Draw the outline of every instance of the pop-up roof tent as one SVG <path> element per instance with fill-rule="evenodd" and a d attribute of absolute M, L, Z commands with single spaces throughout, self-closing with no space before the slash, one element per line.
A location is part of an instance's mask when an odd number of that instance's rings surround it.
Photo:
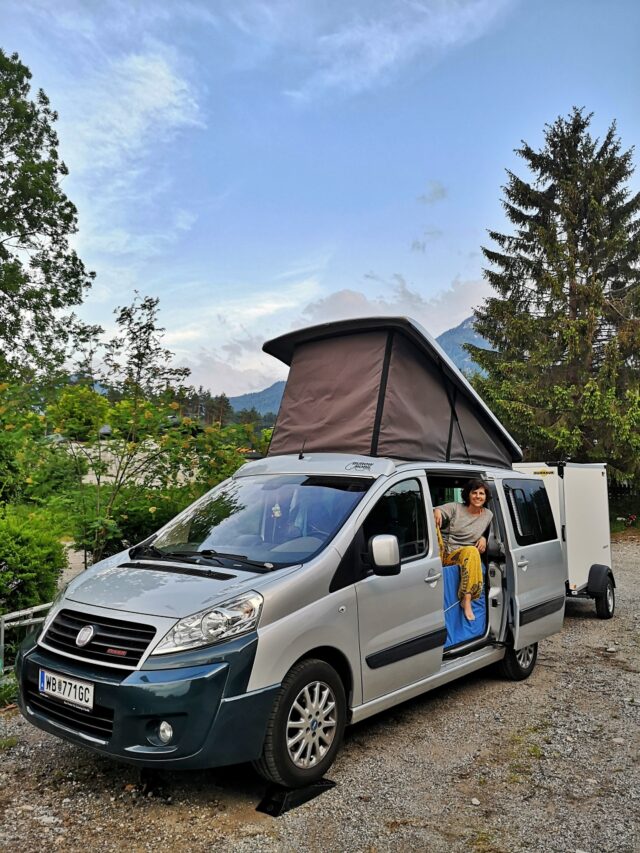
<path fill-rule="evenodd" d="M 305 452 L 346 452 L 366 455 L 507 467 L 523 458 L 519 447 L 432 337 L 410 318 L 380 317 L 341 321 L 302 329 L 268 341 L 262 349 L 291 367 L 269 450 L 269 456 Z"/>

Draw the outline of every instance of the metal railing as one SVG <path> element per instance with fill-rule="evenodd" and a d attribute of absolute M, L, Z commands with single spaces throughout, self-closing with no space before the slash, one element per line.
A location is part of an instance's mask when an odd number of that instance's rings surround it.
<path fill-rule="evenodd" d="M 47 615 L 35 616 L 34 614 L 49 610 L 52 606 L 51 602 L 11 613 L 0 615 L 0 678 L 4 673 L 5 632 L 11 629 L 25 627 L 43 622 Z"/>

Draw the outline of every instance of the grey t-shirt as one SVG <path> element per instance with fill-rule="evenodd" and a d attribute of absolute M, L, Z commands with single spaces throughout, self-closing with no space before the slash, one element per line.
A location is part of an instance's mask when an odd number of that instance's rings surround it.
<path fill-rule="evenodd" d="M 461 547 L 475 544 L 480 537 L 484 535 L 494 515 L 487 509 L 483 507 L 480 514 L 471 514 L 463 503 L 452 502 L 438 507 L 443 516 L 442 533 L 443 541 L 446 549 L 449 553 Z"/>

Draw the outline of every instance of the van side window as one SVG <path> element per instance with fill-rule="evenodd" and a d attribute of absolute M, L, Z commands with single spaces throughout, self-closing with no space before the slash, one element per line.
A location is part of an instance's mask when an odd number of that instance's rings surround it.
<path fill-rule="evenodd" d="M 425 507 L 420 485 L 417 480 L 411 479 L 394 485 L 381 497 L 368 516 L 363 525 L 363 530 L 366 543 L 374 535 L 391 534 L 398 537 L 401 560 L 414 558 L 425 554 L 427 550 L 427 541 Z"/>
<path fill-rule="evenodd" d="M 544 484 L 533 481 L 519 480 L 508 480 L 503 483 L 511 518 L 517 541 L 519 545 L 528 545 L 552 540 L 558 538 L 551 508 Z"/>

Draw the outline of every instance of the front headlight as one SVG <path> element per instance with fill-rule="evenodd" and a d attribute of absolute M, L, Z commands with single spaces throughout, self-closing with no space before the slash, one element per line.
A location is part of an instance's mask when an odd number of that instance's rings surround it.
<path fill-rule="evenodd" d="M 48 610 L 38 636 L 37 641 L 40 642 L 44 637 L 53 620 L 57 614 L 60 608 L 60 605 L 65 595 L 68 584 L 64 584 L 66 585 L 60 590 L 52 601 L 50 609 Z"/>
<path fill-rule="evenodd" d="M 264 598 L 254 590 L 248 593 L 223 603 L 212 609 L 208 609 L 179 620 L 153 651 L 152 655 L 171 653 L 209 645 L 249 632 L 257 627 Z"/>

